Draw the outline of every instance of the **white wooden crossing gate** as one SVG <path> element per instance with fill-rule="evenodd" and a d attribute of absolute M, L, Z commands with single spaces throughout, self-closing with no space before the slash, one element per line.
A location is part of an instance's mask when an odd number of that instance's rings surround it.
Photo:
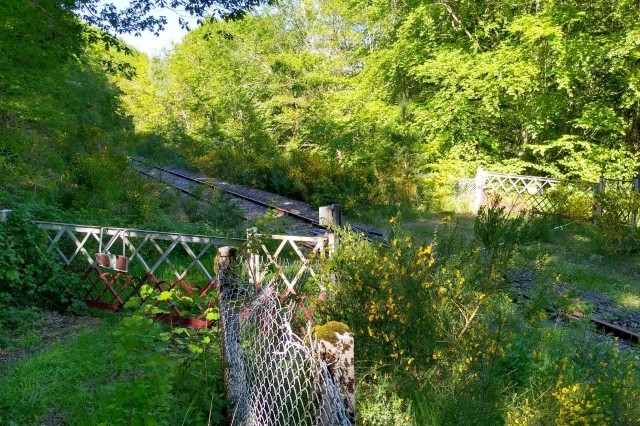
<path fill-rule="evenodd" d="M 81 274 L 86 286 L 77 294 L 69 294 L 74 298 L 85 301 L 91 307 L 116 311 L 122 309 L 127 301 L 135 296 L 144 300 L 149 294 L 148 288 L 159 292 L 170 291 L 189 297 L 165 302 L 158 310 L 169 311 L 168 319 L 194 327 L 209 326 L 205 313 L 211 303 L 211 294 L 218 286 L 213 264 L 218 248 L 226 246 L 246 245 L 247 272 L 255 286 L 260 286 L 276 272 L 284 287 L 282 295 L 298 294 L 304 276 L 316 276 L 317 262 L 330 250 L 328 237 L 310 237 L 262 235 L 252 231 L 249 239 L 176 233 L 46 222 L 36 222 L 39 228 L 45 231 L 48 237 L 48 246 L 40 249 L 56 253 L 67 267 Z M 307 316 L 312 312 L 301 302 Z"/>
<path fill-rule="evenodd" d="M 488 172 L 479 167 L 475 180 L 475 201 L 473 209 L 476 213 L 481 206 L 487 206 L 495 203 L 499 205 L 518 211 L 532 211 L 538 213 L 560 213 L 559 206 L 554 196 L 555 191 L 562 186 L 569 190 L 574 194 L 578 194 L 582 197 L 588 199 L 590 204 L 593 205 L 595 188 L 596 184 L 581 182 L 570 182 L 557 179 L 534 176 Z"/>
<path fill-rule="evenodd" d="M 325 236 L 299 236 L 258 234 L 255 228 L 247 232 L 249 252 L 248 269 L 250 281 L 259 289 L 265 284 L 276 285 L 281 301 L 287 298 L 294 300 L 297 307 L 296 312 L 301 314 L 300 324 L 304 324 L 311 319 L 317 302 L 324 302 L 326 295 L 326 288 L 318 275 L 320 263 L 333 252 L 335 241 L 332 233 Z"/>

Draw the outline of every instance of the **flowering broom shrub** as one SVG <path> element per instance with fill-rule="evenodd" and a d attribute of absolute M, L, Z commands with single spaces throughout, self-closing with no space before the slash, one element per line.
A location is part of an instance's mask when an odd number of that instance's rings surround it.
<path fill-rule="evenodd" d="M 327 314 L 347 324 L 355 332 L 359 422 L 366 425 L 451 424 L 637 424 L 638 407 L 623 401 L 640 395 L 640 373 L 627 374 L 629 365 L 638 365 L 637 355 L 612 351 L 612 343 L 596 341 L 584 326 L 560 327 L 549 321 L 547 310 L 554 304 L 554 294 L 547 294 L 546 303 L 529 302 L 523 306 L 512 302 L 516 295 L 504 277 L 520 247 L 543 235 L 534 219 L 511 214 L 501 209 L 491 209 L 478 215 L 475 240 L 467 244 L 451 225 L 440 231 L 431 243 L 420 243 L 396 230 L 386 244 L 368 242 L 355 232 L 338 231 L 339 248 L 327 265 L 335 280 L 328 282 Z M 603 362 L 608 363 L 606 368 L 593 368 Z"/>

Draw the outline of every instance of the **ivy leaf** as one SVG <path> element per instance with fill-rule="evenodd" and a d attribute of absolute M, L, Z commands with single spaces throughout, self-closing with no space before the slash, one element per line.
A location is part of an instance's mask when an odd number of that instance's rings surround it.
<path fill-rule="evenodd" d="M 184 334 L 188 336 L 190 336 L 190 334 L 188 330 L 186 328 L 182 327 L 178 327 L 173 330 L 174 334 Z"/>
<path fill-rule="evenodd" d="M 140 298 L 136 297 L 132 297 L 124 304 L 124 308 L 127 309 L 135 309 L 139 307 L 141 303 Z"/>

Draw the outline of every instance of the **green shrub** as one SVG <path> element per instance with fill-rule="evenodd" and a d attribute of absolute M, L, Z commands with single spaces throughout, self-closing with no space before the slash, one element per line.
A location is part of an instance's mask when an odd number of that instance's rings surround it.
<path fill-rule="evenodd" d="M 205 194 L 205 186 L 197 186 L 193 192 L 196 198 L 192 197 L 184 198 L 182 203 L 183 209 L 187 217 L 190 222 L 200 222 L 207 225 L 212 229 L 229 228 L 233 228 L 239 226 L 243 219 L 243 215 L 239 205 L 232 200 L 229 196 L 215 189 L 209 195 Z"/>
<path fill-rule="evenodd" d="M 75 294 L 79 287 L 83 285 L 77 275 L 67 272 L 56 254 L 44 252 L 49 242 L 45 233 L 32 223 L 30 214 L 25 211 L 13 211 L 5 222 L 0 222 L 0 284 L 3 291 L 11 296 L 11 304 L 18 306 L 38 306 L 56 309 L 64 309 L 70 305 L 72 301 L 70 295 Z"/>
<path fill-rule="evenodd" d="M 501 292 L 503 288 L 484 273 L 484 255 L 478 247 L 467 246 L 453 233 L 445 232 L 437 235 L 434 244 L 417 244 L 411 237 L 393 234 L 389 247 L 369 243 L 354 233 L 344 232 L 339 235 L 339 248 L 330 261 L 330 267 L 336 278 L 336 283 L 327 283 L 332 294 L 328 301 L 328 313 L 349 325 L 356 335 L 356 358 L 364 366 L 375 368 L 376 374 L 389 383 L 388 403 L 400 409 L 390 396 L 394 391 L 400 400 L 407 400 L 420 393 L 412 408 L 416 412 L 427 411 L 435 424 L 457 424 L 466 417 L 493 424 L 500 414 L 488 409 L 496 404 L 506 385 L 500 381 L 496 361 L 504 352 L 503 342 L 511 336 L 506 327 L 512 308 L 508 295 Z M 372 390 L 369 396 L 359 394 L 359 407 L 374 414 L 380 408 L 369 399 L 379 399 Z M 403 424 L 403 414 L 394 417 L 393 424 Z M 430 401 L 430 408 L 415 405 L 424 400 Z M 493 278 L 501 277 L 495 267 Z M 381 424 L 371 420 L 369 424 Z"/>
<path fill-rule="evenodd" d="M 225 403 L 222 394 L 222 370 L 220 357 L 218 333 L 210 330 L 191 330 L 180 327 L 173 328 L 155 321 L 143 314 L 137 313 L 124 318 L 114 334 L 117 341 L 115 349 L 111 354 L 113 362 L 120 367 L 118 378 L 111 387 L 113 398 L 110 407 L 111 415 L 107 424 L 149 424 L 168 425 L 183 424 L 196 425 L 219 424 L 223 419 L 222 413 Z"/>
<path fill-rule="evenodd" d="M 550 226 L 546 220 L 524 214 L 513 214 L 502 208 L 488 208 L 480 212 L 475 225 L 476 243 L 468 244 L 457 234 L 455 226 L 448 225 L 438 232 L 432 244 L 419 244 L 395 231 L 388 246 L 369 243 L 355 233 L 344 231 L 338 233 L 339 247 L 327 266 L 336 280 L 328 283 L 327 312 L 331 318 L 344 322 L 354 331 L 359 371 L 365 371 L 358 387 L 358 409 L 363 424 L 407 424 L 407 413 L 414 425 L 471 424 L 632 424 L 638 410 L 635 405 L 619 401 L 622 396 L 636 398 L 640 389 L 640 373 L 626 373 L 638 363 L 636 354 L 617 352 L 615 342 L 597 341 L 583 323 L 561 328 L 549 321 L 548 308 L 561 308 L 561 298 L 547 282 L 534 283 L 531 299 L 521 304 L 513 304 L 514 292 L 503 278 L 523 246 L 546 236 Z"/>
<path fill-rule="evenodd" d="M 639 212 L 640 204 L 640 197 L 637 192 L 634 192 L 629 189 L 613 187 L 597 194 L 596 199 L 599 208 L 599 212 L 596 217 L 597 243 L 606 251 L 612 253 L 628 253 L 640 246 L 640 230 L 632 223 L 632 212 Z"/>
<path fill-rule="evenodd" d="M 590 190 L 585 192 L 583 188 L 569 183 L 561 183 L 550 189 L 545 189 L 543 196 L 551 203 L 552 207 L 548 213 L 554 213 L 561 217 L 567 218 L 572 220 L 581 221 L 585 221 L 589 220 L 593 217 L 594 203 L 594 199 Z"/>
<path fill-rule="evenodd" d="M 499 281 L 502 274 L 506 269 L 520 247 L 528 245 L 549 235 L 551 228 L 551 221 L 543 216 L 537 216 L 524 212 L 513 212 L 504 207 L 499 207 L 497 204 L 491 207 L 480 207 L 474 225 L 474 232 L 483 249 L 482 256 L 482 262 L 484 273 L 490 280 Z"/>

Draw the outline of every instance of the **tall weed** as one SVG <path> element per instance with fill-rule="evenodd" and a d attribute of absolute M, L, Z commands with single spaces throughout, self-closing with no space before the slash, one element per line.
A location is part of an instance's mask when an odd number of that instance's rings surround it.
<path fill-rule="evenodd" d="M 637 192 L 614 187 L 606 190 L 605 192 L 598 193 L 596 198 L 600 213 L 596 216 L 596 239 L 599 246 L 607 252 L 612 253 L 628 253 L 640 247 L 640 230 L 636 225 L 632 223 L 633 211 L 637 214 L 640 208 L 640 197 Z"/>

